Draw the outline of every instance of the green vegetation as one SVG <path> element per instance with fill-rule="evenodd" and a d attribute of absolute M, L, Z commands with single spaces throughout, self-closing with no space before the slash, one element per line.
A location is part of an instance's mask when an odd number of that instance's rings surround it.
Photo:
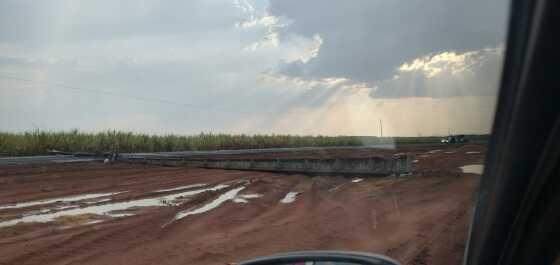
<path fill-rule="evenodd" d="M 359 137 L 338 136 L 334 137 L 318 136 L 263 135 L 237 135 L 202 133 L 195 135 L 180 136 L 176 135 L 151 135 L 117 131 L 110 131 L 95 133 L 88 133 L 76 131 L 62 132 L 38 131 L 19 133 L 0 133 L 0 155 L 25 155 L 44 154 L 53 149 L 68 152 L 92 152 L 96 153 L 116 151 L 121 152 L 151 152 L 197 150 L 242 149 L 285 147 L 322 146 L 354 146 L 361 145 Z"/>
<path fill-rule="evenodd" d="M 87 152 L 98 153 L 115 151 L 120 152 L 152 152 L 198 150 L 244 149 L 288 147 L 346 146 L 356 146 L 382 144 L 389 144 L 434 143 L 439 142 L 440 137 L 409 137 L 387 138 L 351 136 L 305 136 L 283 135 L 238 135 L 203 133 L 196 135 L 153 135 L 116 131 L 110 131 L 95 133 L 80 132 L 76 130 L 63 132 L 56 132 L 35 130 L 31 132 L 19 133 L 6 133 L 0 132 L 0 155 L 9 156 L 46 154 L 50 150 L 58 150 L 68 152 Z"/>

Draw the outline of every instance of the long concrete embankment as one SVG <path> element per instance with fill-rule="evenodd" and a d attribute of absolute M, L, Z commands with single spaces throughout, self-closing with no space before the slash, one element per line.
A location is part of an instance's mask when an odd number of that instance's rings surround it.
<path fill-rule="evenodd" d="M 403 156 L 385 157 L 347 158 L 325 159 L 260 159 L 256 160 L 240 159 L 185 159 L 175 158 L 149 157 L 119 160 L 134 163 L 140 163 L 170 166 L 179 166 L 209 168 L 223 169 L 265 171 L 295 173 L 320 174 L 341 174 L 364 175 L 377 175 L 404 174 L 412 171 L 412 157 L 404 155 Z"/>

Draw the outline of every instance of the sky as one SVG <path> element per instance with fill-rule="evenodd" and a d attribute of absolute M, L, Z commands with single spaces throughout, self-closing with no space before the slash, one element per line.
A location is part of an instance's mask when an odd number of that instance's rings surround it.
<path fill-rule="evenodd" d="M 0 0 L 0 131 L 20 132 L 34 129 L 100 131 L 110 129 L 159 134 L 194 134 L 202 132 L 261 134 L 342 135 L 379 136 L 381 120 L 384 136 L 422 136 L 452 133 L 489 133 L 492 123 L 505 45 L 508 5 L 507 0 L 356 0 L 352 1 L 296 0 L 191 0 L 187 1 L 107 0 L 85 1 L 59 0 L 48 1 Z"/>

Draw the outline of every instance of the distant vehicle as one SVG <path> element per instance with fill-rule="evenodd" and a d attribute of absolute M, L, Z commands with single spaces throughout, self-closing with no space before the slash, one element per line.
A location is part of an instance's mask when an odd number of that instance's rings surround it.
<path fill-rule="evenodd" d="M 440 142 L 444 144 L 456 144 L 465 143 L 469 140 L 464 136 L 466 135 L 450 135 L 441 139 Z"/>

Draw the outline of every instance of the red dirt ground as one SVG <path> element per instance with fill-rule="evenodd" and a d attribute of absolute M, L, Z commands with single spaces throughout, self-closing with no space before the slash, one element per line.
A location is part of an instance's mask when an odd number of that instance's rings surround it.
<path fill-rule="evenodd" d="M 480 176 L 461 172 L 459 166 L 482 163 L 485 149 L 483 145 L 462 145 L 407 147 L 396 150 L 335 151 L 321 152 L 321 156 L 340 157 L 395 153 L 408 153 L 416 155 L 415 172 L 412 176 L 378 178 L 366 177 L 358 184 L 351 181 L 354 177 L 330 176 L 313 176 L 257 172 L 196 169 L 121 164 L 79 163 L 0 167 L 0 205 L 73 195 L 104 192 L 129 191 L 112 197 L 114 202 L 153 196 L 152 191 L 197 183 L 216 184 L 234 180 L 250 180 L 242 194 L 259 193 L 263 197 L 252 199 L 246 204 L 229 201 L 210 211 L 171 222 L 178 211 L 200 206 L 222 194 L 224 190 L 201 193 L 180 206 L 141 208 L 134 216 L 110 219 L 95 224 L 70 226 L 54 223 L 22 223 L 12 226 L 0 228 L 0 264 L 228 264 L 259 256 L 287 251 L 331 249 L 373 252 L 387 255 L 405 264 L 461 264 L 475 194 Z M 46 206 L 35 206 L 30 208 L 0 209 L 0 221 L 13 219 L 25 212 L 41 209 Z M 302 192 L 292 204 L 283 204 L 279 202 L 289 190 Z M 299 153 L 293 157 L 317 156 L 312 153 Z M 481 151 L 477 154 L 467 154 L 468 151 Z"/>

